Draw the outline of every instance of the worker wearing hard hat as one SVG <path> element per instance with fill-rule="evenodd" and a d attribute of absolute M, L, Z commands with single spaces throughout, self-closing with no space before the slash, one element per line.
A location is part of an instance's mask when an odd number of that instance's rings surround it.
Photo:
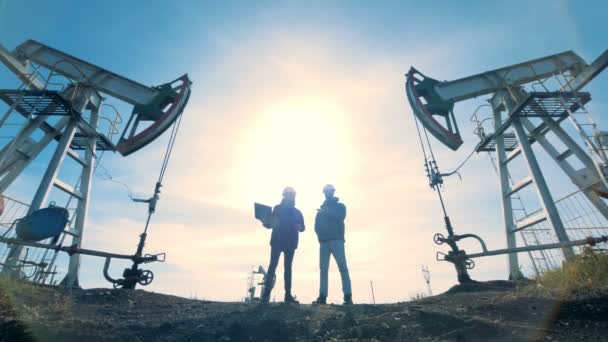
<path fill-rule="evenodd" d="M 267 274 L 264 292 L 261 297 L 261 303 L 268 303 L 274 282 L 276 268 L 279 260 L 280 254 L 283 253 L 284 263 L 284 276 L 285 294 L 284 301 L 287 303 L 298 303 L 291 293 L 292 273 L 292 264 L 295 252 L 298 246 L 299 233 L 304 231 L 305 227 L 302 213 L 295 206 L 296 191 L 292 188 L 288 187 L 283 190 L 283 198 L 280 204 L 274 207 L 269 222 L 264 225 L 272 229 L 271 242 L 271 256 Z"/>
<path fill-rule="evenodd" d="M 344 222 L 346 215 L 346 208 L 344 204 L 339 202 L 338 198 L 334 196 L 335 190 L 334 185 L 328 184 L 322 189 L 326 199 L 318 211 L 315 220 L 315 229 L 320 245 L 320 285 L 319 298 L 313 303 L 320 304 L 326 304 L 326 300 L 328 292 L 328 273 L 330 258 L 332 254 L 340 271 L 342 283 L 342 288 L 344 296 L 344 304 L 352 304 L 352 294 L 350 278 L 347 265 L 345 253 L 345 226 Z"/>

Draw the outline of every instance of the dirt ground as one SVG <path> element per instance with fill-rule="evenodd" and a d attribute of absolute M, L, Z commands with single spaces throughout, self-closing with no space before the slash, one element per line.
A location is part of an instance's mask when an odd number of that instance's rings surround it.
<path fill-rule="evenodd" d="M 0 287 L 0 341 L 75 341 L 82 342 L 105 341 L 352 341 L 356 340 L 381 341 L 608 341 L 608 290 L 581 291 L 561 297 L 533 291 L 523 291 L 510 283 L 498 282 L 494 284 L 467 288 L 457 287 L 443 294 L 414 301 L 394 304 L 341 306 L 289 305 L 275 303 L 267 305 L 202 301 L 136 290 L 92 289 L 88 290 L 70 290 L 17 284 Z"/>

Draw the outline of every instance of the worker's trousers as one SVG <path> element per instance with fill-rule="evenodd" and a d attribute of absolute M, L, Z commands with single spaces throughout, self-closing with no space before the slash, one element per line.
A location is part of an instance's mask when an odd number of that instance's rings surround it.
<path fill-rule="evenodd" d="M 276 270 L 281 253 L 285 254 L 284 255 L 284 279 L 285 295 L 291 295 L 292 273 L 292 267 L 295 251 L 296 250 L 282 250 L 276 247 L 271 247 L 271 257 L 266 276 L 265 289 L 264 293 L 262 295 L 263 298 L 269 298 L 274 285 L 275 275 Z"/>
<path fill-rule="evenodd" d="M 333 240 L 329 241 L 324 241 L 320 242 L 320 296 L 327 297 L 328 291 L 328 274 L 330 258 L 332 254 L 338 266 L 340 272 L 342 283 L 342 290 L 344 295 L 352 295 L 351 284 L 345 253 L 345 242 L 342 240 Z"/>

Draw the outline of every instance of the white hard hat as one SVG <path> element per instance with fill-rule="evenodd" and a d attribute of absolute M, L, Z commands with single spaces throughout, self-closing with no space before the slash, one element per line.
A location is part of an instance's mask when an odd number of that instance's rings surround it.
<path fill-rule="evenodd" d="M 329 184 L 328 184 L 323 187 L 323 192 L 331 191 L 335 191 L 335 187 L 333 185 Z"/>
<path fill-rule="evenodd" d="M 294 188 L 290 187 L 286 187 L 286 189 L 285 187 L 282 194 L 284 195 L 289 194 L 296 194 L 296 192 Z"/>

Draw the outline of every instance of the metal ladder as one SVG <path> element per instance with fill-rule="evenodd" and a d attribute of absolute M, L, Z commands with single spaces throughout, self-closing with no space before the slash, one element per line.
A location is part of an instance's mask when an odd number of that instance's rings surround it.
<path fill-rule="evenodd" d="M 39 209 L 46 203 L 52 187 L 58 189 L 69 195 L 70 200 L 77 199 L 76 215 L 72 215 L 75 231 L 62 234 L 62 242 L 66 234 L 72 235 L 74 244 L 80 245 L 82 229 L 88 207 L 89 193 L 93 164 L 99 137 L 84 128 L 82 113 L 89 107 L 91 113 L 86 126 L 95 130 L 99 120 L 99 105 L 102 99 L 89 88 L 74 82 L 67 87 L 61 85 L 61 92 L 48 90 L 48 86 L 54 83 L 50 80 L 55 76 L 52 70 L 42 86 L 32 91 L 28 90 L 28 85 L 22 85 L 17 96 L 11 91 L 4 92 L 3 100 L 11 105 L 5 117 L 8 117 L 14 110 L 27 117 L 26 122 L 17 136 L 3 151 L 1 162 L 14 161 L 8 165 L 2 166 L 7 173 L 0 183 L 0 191 L 3 192 L 36 156 L 53 140 L 58 140 L 57 146 L 41 182 L 29 208 L 28 215 Z M 66 156 L 74 160 L 81 168 L 78 184 L 73 186 L 60 179 L 58 175 Z M 77 272 L 79 260 L 73 261 L 77 256 L 71 256 L 67 279 L 68 286 L 78 286 Z M 21 145 L 23 141 L 32 140 L 31 136 L 39 127 L 45 134 L 29 151 L 19 151 L 16 147 Z M 22 247 L 13 245 L 6 259 L 6 265 L 14 263 L 22 256 Z M 74 137 L 80 131 L 84 137 L 86 144 L 83 157 L 73 147 Z M 53 114 L 62 116 L 54 126 L 46 122 L 47 116 Z M 47 251 L 39 251 L 34 257 L 42 262 L 46 262 Z M 41 102 L 47 106 L 40 112 L 37 107 Z M 28 96 L 36 102 L 22 103 Z M 38 274 L 36 280 L 45 279 L 44 274 Z M 56 108 L 64 109 L 58 114 Z M 37 100 L 31 96 L 38 94 Z M 51 107 L 51 114 L 46 112 Z M 30 109 L 27 114 L 24 109 Z"/>
<path fill-rule="evenodd" d="M 533 267 L 534 271 L 537 276 L 541 274 L 545 271 L 553 268 L 544 250 L 539 251 L 529 251 L 527 252 Z M 511 195 L 511 200 L 515 200 L 520 207 L 513 207 L 511 204 L 512 215 L 514 222 L 519 222 L 530 215 L 525 205 L 522 198 L 517 191 Z M 479 105 L 469 120 L 475 124 L 474 132 L 480 139 L 480 141 L 484 141 L 487 136 L 483 125 L 485 121 L 493 120 L 492 118 L 480 119 L 478 114 L 480 109 L 484 107 L 489 107 L 489 105 Z M 526 233 L 530 233 L 532 241 L 528 241 L 523 229 L 519 231 L 520 235 L 525 246 L 536 245 L 540 245 L 541 244 L 534 228 L 530 228 Z M 499 170 L 497 166 L 497 160 L 489 150 L 487 153 L 490 159 L 490 161 L 496 174 L 499 174 Z M 507 171 L 507 176 L 509 184 L 512 189 L 516 186 L 511 174 Z"/>
<path fill-rule="evenodd" d="M 529 251 L 528 255 L 532 263 L 535 274 L 538 276 L 546 271 L 555 267 L 555 263 L 551 260 L 543 250 L 538 251 Z M 520 222 L 530 215 L 526 207 L 522 198 L 518 193 L 516 193 L 510 197 L 517 202 L 518 207 L 512 206 L 513 217 L 515 222 Z M 520 230 L 519 233 L 525 246 L 540 245 L 541 243 L 534 227 L 530 227 L 526 230 Z M 498 170 L 496 164 L 496 159 L 489 151 L 488 154 L 495 172 L 498 174 Z M 514 182 L 509 172 L 508 178 L 511 185 L 513 188 Z M 531 235 L 531 241 L 528 241 L 527 234 Z"/>
<path fill-rule="evenodd" d="M 49 186 L 65 192 L 68 196 L 66 207 L 70 212 L 70 219 L 67 230 L 60 236 L 58 243 L 62 244 L 68 235 L 73 237 L 72 243 L 80 244 L 80 234 L 76 233 L 75 217 L 83 215 L 76 215 L 80 202 L 88 191 L 81 191 L 83 175 L 90 173 L 88 160 L 93 161 L 95 157 L 95 151 L 86 151 L 96 147 L 103 148 L 109 144 L 99 144 L 99 138 L 96 143 L 92 140 L 98 135 L 93 132 L 98 121 L 105 120 L 107 124 L 107 142 L 119 133 L 118 127 L 122 122 L 122 117 L 114 106 L 107 104 L 102 105 L 113 110 L 114 115 L 109 117 L 92 112 L 88 122 L 84 125 L 83 118 L 78 120 L 77 125 L 69 125 L 68 121 L 75 121 L 75 118 L 63 118 L 54 127 L 43 121 L 45 112 L 38 110 L 40 103 L 52 106 L 53 100 L 48 98 L 48 91 L 50 85 L 59 86 L 59 92 L 63 92 L 68 88 L 73 89 L 72 94 L 63 95 L 73 102 L 79 85 L 71 83 L 67 86 L 52 79 L 58 75 L 51 71 L 46 78 L 38 71 L 40 66 L 36 66 L 28 78 L 31 82 L 21 84 L 17 91 L 16 95 L 4 95 L 9 101 L 13 100 L 8 110 L 0 120 L 0 128 L 16 110 L 26 117 L 26 123 L 17 135 L 26 135 L 28 131 L 34 132 L 37 127 L 42 129 L 45 135 L 38 144 L 39 148 L 32 142 L 33 148 L 10 149 L 18 142 L 16 138 L 4 148 L 2 158 L 11 170 L 0 182 L 0 187 L 3 191 L 11 184 L 14 179 L 13 175 L 18 175 L 50 141 L 57 140 L 61 145 L 58 149 L 66 150 L 64 156 L 52 161 L 59 160 L 59 164 L 54 169 L 59 170 L 63 157 L 68 156 L 75 161 L 82 167 L 80 176 L 73 186 L 58 178 L 56 173 L 50 176 L 46 174 L 45 179 L 51 179 Z M 48 250 L 31 249 L 27 257 L 41 265 L 44 263 L 48 265 L 31 279 L 36 282 L 45 283 L 50 274 L 52 283 L 56 270 L 55 264 L 57 252 L 52 253 Z M 34 206 L 30 206 L 28 214 L 36 210 L 35 206 L 41 206 L 48 195 L 48 190 L 42 201 L 36 196 L 33 202 Z M 24 113 L 24 106 L 21 102 L 29 93 L 36 93 L 35 97 L 30 96 L 28 105 L 29 113 Z M 91 153 L 93 158 L 82 157 L 78 154 L 77 149 L 84 149 L 85 153 Z M 29 125 L 34 119 L 34 113 L 38 114 L 38 126 Z M 74 138 L 78 133 L 82 137 L 80 143 L 75 143 Z M 35 92 L 28 92 L 34 83 L 38 85 Z M 21 253 L 16 249 L 13 253 L 13 258 Z M 36 83 L 33 79 L 42 79 L 44 83 Z M 70 208 L 71 203 L 76 201 L 76 207 Z M 58 115 L 55 109 L 54 114 Z"/>

